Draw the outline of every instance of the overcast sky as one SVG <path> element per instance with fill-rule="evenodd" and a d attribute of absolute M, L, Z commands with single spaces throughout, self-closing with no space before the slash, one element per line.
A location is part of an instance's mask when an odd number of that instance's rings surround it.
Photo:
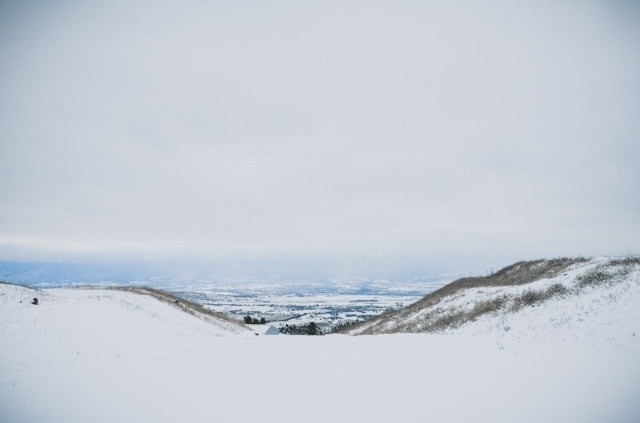
<path fill-rule="evenodd" d="M 29 260 L 66 257 L 120 255 L 139 257 L 191 256 L 206 259 L 271 258 L 312 258 L 397 261 L 465 257 L 483 258 L 492 263 L 540 257 L 640 253 L 640 13 L 633 1 L 444 2 L 440 1 L 211 1 L 105 1 L 99 2 L 1 2 L 0 11 L 0 258 Z"/>

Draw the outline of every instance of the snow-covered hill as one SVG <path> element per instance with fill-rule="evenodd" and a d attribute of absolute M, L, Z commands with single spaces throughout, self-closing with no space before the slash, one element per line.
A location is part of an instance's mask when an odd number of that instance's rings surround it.
<path fill-rule="evenodd" d="M 57 289 L 38 291 L 0 283 L 0 422 L 254 422 L 348 422 L 429 421 L 465 422 L 637 422 L 640 415 L 640 376 L 638 264 L 596 259 L 572 264 L 557 275 L 526 285 L 475 288 L 478 301 L 487 301 L 498 295 L 511 295 L 503 305 L 506 311 L 515 292 L 544 291 L 562 282 L 566 288 L 534 306 L 507 313 L 499 310 L 477 315 L 476 320 L 444 333 L 361 336 L 259 336 L 212 316 L 198 316 L 176 304 L 132 292 L 109 290 Z M 455 310 L 474 310 L 466 289 L 446 299 Z M 30 304 L 35 296 L 39 305 Z"/>
<path fill-rule="evenodd" d="M 32 333 L 43 340 L 61 335 L 78 337 L 79 340 L 100 337 L 104 331 L 114 332 L 118 337 L 133 338 L 142 334 L 149 338 L 186 333 L 198 333 L 204 335 L 222 336 L 231 333 L 241 333 L 250 331 L 244 325 L 209 312 L 185 301 L 179 301 L 159 291 L 142 288 L 109 289 L 73 288 L 48 289 L 38 290 L 16 285 L 0 284 L 0 302 L 3 312 L 3 332 L 12 329 L 25 333 Z M 36 297 L 38 301 L 37 305 L 32 304 Z"/>
<path fill-rule="evenodd" d="M 345 332 L 353 335 L 360 334 L 439 332 L 461 334 L 491 334 L 499 337 L 502 341 L 530 339 L 552 335 L 564 340 L 580 338 L 582 342 L 596 343 L 605 347 L 613 346 L 623 348 L 637 346 L 636 337 L 640 337 L 640 257 L 612 258 L 600 257 L 591 259 L 556 259 L 517 263 L 489 276 L 460 279 L 428 295 L 421 300 L 405 308 L 384 314 L 346 329 Z"/>

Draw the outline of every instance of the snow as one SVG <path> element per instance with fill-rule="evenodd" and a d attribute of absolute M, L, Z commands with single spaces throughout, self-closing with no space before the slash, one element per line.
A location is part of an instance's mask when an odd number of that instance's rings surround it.
<path fill-rule="evenodd" d="M 449 333 L 360 336 L 255 336 L 252 331 L 241 331 L 225 323 L 201 319 L 148 296 L 109 290 L 55 289 L 38 291 L 0 283 L 0 421 L 15 422 L 206 422 L 247 422 L 252 421 L 303 422 L 352 421 L 375 422 L 401 421 L 494 422 L 636 422 L 640 413 L 640 315 L 640 290 L 631 277 L 629 283 L 590 289 L 573 299 L 559 298 L 510 316 L 489 315 Z M 40 299 L 38 306 L 29 304 L 34 296 Z"/>
<path fill-rule="evenodd" d="M 515 313 L 503 313 L 491 315 L 465 325 L 454 332 L 461 335 L 494 336 L 500 345 L 513 345 L 525 342 L 533 347 L 551 345 L 566 344 L 600 354 L 640 360 L 640 272 L 638 268 L 622 281 L 601 287 L 588 287 L 575 294 L 577 277 L 594 268 L 597 263 L 588 266 L 578 267 L 556 278 L 549 280 L 542 280 L 532 284 L 536 288 L 543 289 L 555 283 L 561 283 L 570 290 L 567 296 L 543 302 L 533 307 L 526 307 Z M 515 292 L 521 292 L 534 287 L 517 287 Z M 539 338 L 545 342 L 539 343 Z"/>

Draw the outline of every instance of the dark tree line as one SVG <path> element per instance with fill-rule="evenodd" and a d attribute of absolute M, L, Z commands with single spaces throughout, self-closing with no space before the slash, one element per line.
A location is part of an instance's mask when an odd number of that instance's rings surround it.
<path fill-rule="evenodd" d="M 349 329 L 358 325 L 362 320 L 357 320 L 355 321 L 347 321 L 340 323 L 337 324 L 332 327 L 329 333 L 341 333 L 341 332 Z"/>
<path fill-rule="evenodd" d="M 251 317 L 251 316 L 248 315 L 244 317 L 244 323 L 247 324 L 263 324 L 263 325 L 267 323 L 265 318 L 263 317 L 259 319 Z"/>
<path fill-rule="evenodd" d="M 280 333 L 292 335 L 320 335 L 322 334 L 315 322 L 309 322 L 311 323 L 298 325 L 293 324 L 291 325 L 287 324 L 283 327 L 280 328 Z"/>

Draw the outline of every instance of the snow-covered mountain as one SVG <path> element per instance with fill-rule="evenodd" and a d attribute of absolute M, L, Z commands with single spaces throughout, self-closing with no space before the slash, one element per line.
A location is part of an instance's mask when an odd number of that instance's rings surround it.
<path fill-rule="evenodd" d="M 441 421 L 452 422 L 637 422 L 640 414 L 640 341 L 640 266 L 637 259 L 600 259 L 580 261 L 523 263 L 494 275 L 494 285 L 469 287 L 460 282 L 433 305 L 458 315 L 452 326 L 441 333 L 364 336 L 257 336 L 243 327 L 166 298 L 118 290 L 57 288 L 43 290 L 0 284 L 0 421 L 15 422 L 253 422 Z M 386 321 L 411 327 L 418 320 L 402 314 L 390 314 Z M 524 271 L 535 276 L 525 284 L 511 285 L 508 275 Z M 501 306 L 480 314 L 478 305 L 497 301 Z"/>

